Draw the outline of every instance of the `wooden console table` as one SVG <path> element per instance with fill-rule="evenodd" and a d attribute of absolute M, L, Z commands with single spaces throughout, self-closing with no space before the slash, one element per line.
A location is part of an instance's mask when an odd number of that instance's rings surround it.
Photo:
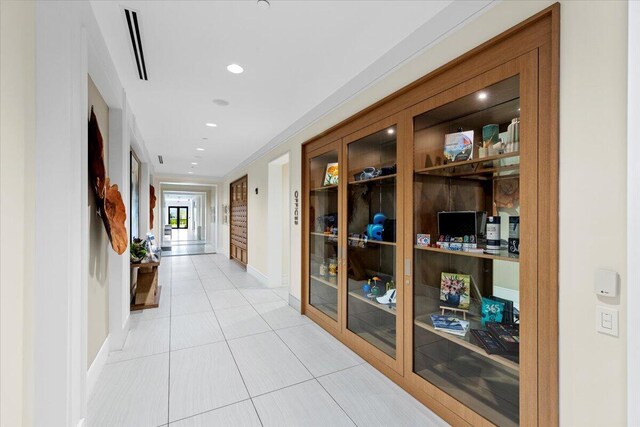
<path fill-rule="evenodd" d="M 145 262 L 134 264 L 130 264 L 131 272 L 131 288 L 132 294 L 130 310 L 133 311 L 159 307 L 161 288 L 158 284 L 158 268 L 160 261 L 157 262 Z"/>

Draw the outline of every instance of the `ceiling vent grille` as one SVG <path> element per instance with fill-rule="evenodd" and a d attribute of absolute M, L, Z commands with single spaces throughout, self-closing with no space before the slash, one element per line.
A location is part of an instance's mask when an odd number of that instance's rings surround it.
<path fill-rule="evenodd" d="M 158 155 L 158 159 L 160 164 L 161 164 L 165 163 L 163 162 L 163 158 L 162 155 Z"/>
<path fill-rule="evenodd" d="M 128 9 L 124 9 L 126 19 L 131 43 L 135 58 L 139 77 L 142 80 L 148 80 L 146 66 L 140 34 L 140 29 L 137 12 Z"/>

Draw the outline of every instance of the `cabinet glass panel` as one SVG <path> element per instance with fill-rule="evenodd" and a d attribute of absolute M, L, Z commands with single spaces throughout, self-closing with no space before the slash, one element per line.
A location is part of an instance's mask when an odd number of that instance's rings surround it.
<path fill-rule="evenodd" d="M 338 178 L 338 151 L 332 151 L 310 159 L 309 174 L 310 193 L 309 198 L 309 217 L 310 221 L 309 252 L 309 303 L 335 320 L 337 320 L 338 286 Z"/>
<path fill-rule="evenodd" d="M 390 356 L 396 358 L 396 301 L 395 292 L 396 270 L 396 178 L 397 158 L 396 127 L 392 126 L 348 145 L 348 162 L 347 221 L 348 225 L 347 266 L 348 290 L 347 303 L 347 327 L 352 331 L 371 343 Z"/>
<path fill-rule="evenodd" d="M 519 421 L 519 207 L 519 131 L 520 102 L 519 79 L 515 76 L 436 108 L 414 118 L 414 322 L 413 371 L 497 425 L 517 425 Z"/>

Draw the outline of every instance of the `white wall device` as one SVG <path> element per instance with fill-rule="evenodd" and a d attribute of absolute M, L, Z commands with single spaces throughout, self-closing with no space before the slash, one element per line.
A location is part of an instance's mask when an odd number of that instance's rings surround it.
<path fill-rule="evenodd" d="M 600 296 L 607 297 L 616 297 L 618 294 L 618 273 L 614 271 L 605 269 L 597 269 L 595 273 L 595 293 Z"/>

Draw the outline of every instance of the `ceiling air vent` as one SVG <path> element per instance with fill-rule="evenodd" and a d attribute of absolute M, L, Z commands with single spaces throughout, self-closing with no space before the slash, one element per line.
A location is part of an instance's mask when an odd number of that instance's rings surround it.
<path fill-rule="evenodd" d="M 126 19 L 128 27 L 131 43 L 135 58 L 139 77 L 142 80 L 148 80 L 142 44 L 140 35 L 140 31 L 138 17 L 138 12 L 127 9 L 124 9 Z"/>
<path fill-rule="evenodd" d="M 158 159 L 160 164 L 161 164 L 165 163 L 163 161 L 163 157 L 160 155 L 158 155 Z"/>

